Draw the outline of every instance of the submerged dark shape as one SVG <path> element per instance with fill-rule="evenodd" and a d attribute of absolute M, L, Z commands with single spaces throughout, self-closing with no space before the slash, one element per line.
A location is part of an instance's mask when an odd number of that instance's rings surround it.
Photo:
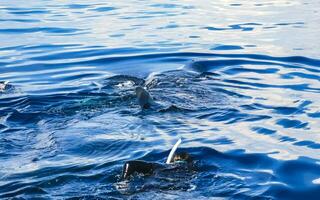
<path fill-rule="evenodd" d="M 128 179 L 136 173 L 139 174 L 146 175 L 150 175 L 154 174 L 155 171 L 160 170 L 164 171 L 167 169 L 166 166 L 159 163 L 155 163 L 138 160 L 133 160 L 125 163 L 123 167 L 122 178 L 122 179 L 126 180 Z M 190 168 L 192 165 L 193 160 L 189 153 L 183 152 L 182 152 L 174 155 L 173 160 L 173 164 L 169 164 L 172 165 L 176 165 L 178 169 L 180 167 L 185 167 Z"/>
<path fill-rule="evenodd" d="M 153 103 L 154 105 L 153 100 L 148 91 L 143 88 L 144 87 L 139 86 L 135 88 L 135 90 L 138 102 L 141 107 L 141 108 L 146 109 L 150 108 Z"/>

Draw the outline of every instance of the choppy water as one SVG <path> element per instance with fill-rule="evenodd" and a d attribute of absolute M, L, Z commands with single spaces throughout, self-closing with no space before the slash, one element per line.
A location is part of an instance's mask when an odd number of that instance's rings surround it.
<path fill-rule="evenodd" d="M 0 1 L 0 81 L 10 81 L 12 85 L 0 93 L 0 198 L 47 199 L 128 199 L 205 199 L 209 198 L 234 199 L 317 199 L 320 194 L 320 125 L 320 82 L 319 1 L 211 1 L 116 1 L 110 2 L 90 1 L 80 1 L 73 3 L 66 1 Z M 167 180 L 156 177 L 141 177 L 131 182 L 127 191 L 121 191 L 118 186 L 123 163 L 128 160 L 138 159 L 157 162 L 164 162 L 172 146 L 180 137 L 184 138 L 181 149 L 194 155 L 196 168 L 192 173 L 168 175 Z M 164 108 L 141 111 L 134 96 L 134 88 L 139 85 L 147 87 L 154 98 Z"/>

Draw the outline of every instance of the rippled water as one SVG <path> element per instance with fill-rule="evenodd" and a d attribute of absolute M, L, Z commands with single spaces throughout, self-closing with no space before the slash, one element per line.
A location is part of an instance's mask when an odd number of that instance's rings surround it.
<path fill-rule="evenodd" d="M 10 81 L 8 87 L 0 93 L 0 198 L 49 199 L 128 199 L 205 199 L 209 198 L 234 199 L 317 199 L 320 194 L 320 123 L 320 82 L 319 1 L 220 1 L 116 1 L 110 2 L 90 1 L 80 1 L 73 3 L 66 1 L 0 1 L 0 81 Z M 138 159 L 161 163 L 165 161 L 171 147 L 181 136 L 184 140 L 179 149 L 189 152 L 195 158 L 195 169 L 190 173 L 170 173 L 166 179 L 159 177 L 140 177 L 131 181 L 125 191 L 119 190 L 120 175 L 124 161 Z M 141 111 L 135 99 L 134 90 L 135 86 L 145 86 L 162 108 Z"/>

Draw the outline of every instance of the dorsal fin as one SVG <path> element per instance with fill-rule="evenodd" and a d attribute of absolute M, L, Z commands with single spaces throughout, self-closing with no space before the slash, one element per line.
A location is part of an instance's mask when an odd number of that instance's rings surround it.
<path fill-rule="evenodd" d="M 138 102 L 142 109 L 143 108 L 148 108 L 153 104 L 153 100 L 148 91 L 143 88 L 144 87 L 138 86 L 135 90 Z"/>

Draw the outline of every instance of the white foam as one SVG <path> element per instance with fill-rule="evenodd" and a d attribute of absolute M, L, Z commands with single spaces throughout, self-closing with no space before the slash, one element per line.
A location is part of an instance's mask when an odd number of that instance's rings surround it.
<path fill-rule="evenodd" d="M 320 178 L 316 179 L 315 179 L 311 182 L 315 184 L 320 184 Z"/>

